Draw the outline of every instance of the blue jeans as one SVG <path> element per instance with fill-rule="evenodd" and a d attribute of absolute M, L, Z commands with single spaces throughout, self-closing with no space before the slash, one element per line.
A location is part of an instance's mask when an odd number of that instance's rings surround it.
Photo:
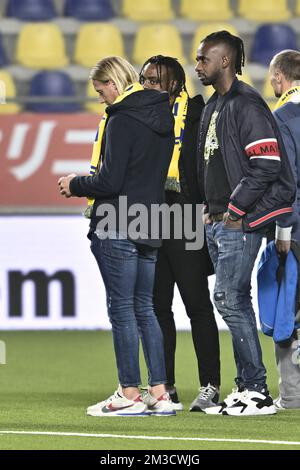
<path fill-rule="evenodd" d="M 261 391 L 266 388 L 266 370 L 262 361 L 262 353 L 257 330 L 256 321 L 251 299 L 251 276 L 256 258 L 262 241 L 262 235 L 256 232 L 244 233 L 242 229 L 234 229 L 225 227 L 223 222 L 216 222 L 206 226 L 207 242 L 211 258 L 215 268 L 216 278 L 214 293 L 214 304 L 230 330 L 232 336 L 234 355 L 237 368 L 237 376 L 236 381 L 237 385 L 245 387 L 249 390 Z"/>
<path fill-rule="evenodd" d="M 145 359 L 148 370 L 148 382 L 150 386 L 166 383 L 166 377 L 163 344 L 163 337 L 153 309 L 153 288 L 157 250 L 136 244 L 127 239 L 107 239 L 101 240 L 93 233 L 91 249 L 97 261 L 106 289 L 108 315 L 112 326 L 113 339 L 118 371 L 119 383 L 124 387 L 136 387 L 141 384 L 139 361 L 139 336 L 141 338 Z"/>

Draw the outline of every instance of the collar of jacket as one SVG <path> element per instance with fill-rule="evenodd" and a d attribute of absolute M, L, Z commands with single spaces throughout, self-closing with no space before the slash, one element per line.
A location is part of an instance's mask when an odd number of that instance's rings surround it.
<path fill-rule="evenodd" d="M 230 88 L 226 94 L 222 96 L 224 96 L 225 97 L 224 102 L 228 99 L 227 98 L 231 96 L 234 91 L 235 91 L 239 84 L 239 81 L 237 77 L 235 77 Z M 208 105 L 216 101 L 219 96 L 219 95 L 216 90 L 208 101 L 206 105 Z"/>
<path fill-rule="evenodd" d="M 204 107 L 205 105 L 202 95 L 196 95 L 195 97 L 191 98 L 189 98 L 188 102 L 188 106 L 187 121 L 186 125 L 192 124 L 196 121 L 199 121 L 200 118 Z"/>

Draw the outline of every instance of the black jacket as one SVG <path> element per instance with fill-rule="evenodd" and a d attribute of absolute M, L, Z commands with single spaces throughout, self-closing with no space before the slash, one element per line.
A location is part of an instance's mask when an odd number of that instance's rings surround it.
<path fill-rule="evenodd" d="M 205 104 L 201 95 L 198 95 L 193 98 L 189 98 L 188 103 L 188 107 L 183 140 L 179 162 L 180 179 L 181 189 L 185 202 L 196 203 L 201 204 L 203 201 L 203 191 L 200 193 L 197 177 L 197 143 L 200 119 Z"/>
<path fill-rule="evenodd" d="M 109 106 L 106 111 L 109 117 L 106 127 L 102 149 L 102 165 L 99 173 L 93 176 L 76 177 L 71 181 L 70 190 L 73 195 L 81 197 L 89 197 L 95 199 L 93 210 L 90 232 L 95 231 L 97 223 L 100 219 L 96 213 L 99 206 L 104 203 L 109 203 L 115 207 L 117 219 L 117 231 L 124 231 L 118 226 L 119 212 L 119 196 L 127 196 L 128 207 L 138 203 L 146 206 L 150 215 L 151 204 L 160 204 L 164 202 L 164 186 L 174 147 L 174 120 L 169 105 L 168 94 L 150 90 L 145 90 L 131 94 L 119 103 Z M 160 241 L 142 240 L 135 240 L 153 246 L 160 246 Z M 128 224 L 138 216 L 136 215 L 128 218 Z M 149 218 L 148 235 L 150 234 L 151 226 Z"/>
<path fill-rule="evenodd" d="M 282 215 L 292 211 L 292 206 L 295 196 L 295 184 L 282 139 L 273 115 L 260 95 L 253 88 L 241 81 L 235 79 L 231 88 L 227 94 L 217 119 L 217 133 L 229 184 L 232 192 L 228 207 L 229 212 L 238 216 L 243 217 L 244 229 L 249 231 L 259 229 L 280 217 Z M 208 102 L 204 110 L 200 125 L 199 158 L 198 176 L 201 186 L 203 186 L 203 151 L 212 109 L 214 108 L 218 96 L 216 92 Z"/>

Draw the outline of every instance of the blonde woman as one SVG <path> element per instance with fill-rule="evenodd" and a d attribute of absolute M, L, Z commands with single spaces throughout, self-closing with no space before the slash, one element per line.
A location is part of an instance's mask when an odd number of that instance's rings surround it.
<path fill-rule="evenodd" d="M 164 202 L 164 186 L 174 147 L 174 121 L 169 105 L 168 94 L 144 89 L 138 82 L 138 75 L 132 66 L 125 60 L 119 57 L 109 57 L 100 61 L 92 70 L 90 77 L 99 96 L 99 102 L 108 105 L 99 126 L 91 163 L 91 176 L 81 177 L 70 175 L 59 179 L 60 193 L 66 197 L 88 197 L 87 215 L 91 218 L 89 237 L 91 241 L 91 249 L 96 259 L 106 288 L 108 313 L 112 328 L 119 383 L 118 390 L 106 400 L 88 408 L 87 413 L 93 416 L 144 416 L 148 414 L 167 416 L 176 414 L 165 388 L 166 378 L 162 334 L 154 312 L 152 299 L 157 248 L 162 244 L 160 240 L 151 238 L 151 225 L 146 231 L 142 229 L 138 237 L 131 229 L 132 217 L 127 217 L 126 222 L 112 228 L 110 222 L 104 225 L 104 208 L 114 208 L 116 223 L 124 215 L 121 199 L 127 198 L 128 209 L 137 203 L 150 215 L 152 205 Z M 148 373 L 149 390 L 142 398 L 139 389 L 141 383 L 139 363 L 139 337 L 141 337 Z"/>

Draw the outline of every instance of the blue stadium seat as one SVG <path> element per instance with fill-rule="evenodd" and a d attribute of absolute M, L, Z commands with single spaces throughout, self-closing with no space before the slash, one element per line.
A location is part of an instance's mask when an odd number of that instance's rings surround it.
<path fill-rule="evenodd" d="M 250 56 L 250 60 L 263 65 L 268 66 L 273 56 L 282 50 L 287 49 L 292 49 L 297 50 L 297 37 L 296 33 L 289 25 L 281 23 L 275 24 L 265 24 L 259 27 L 256 32 L 254 38 Z"/>
<path fill-rule="evenodd" d="M 6 16 L 10 17 L 14 17 L 26 21 L 45 21 L 50 20 L 57 16 L 53 2 L 53 0 L 9 0 L 7 4 L 6 12 Z"/>
<path fill-rule="evenodd" d="M 90 21 L 107 20 L 115 16 L 110 0 L 66 0 L 64 12 L 65 16 L 71 16 L 83 21 Z"/>
<path fill-rule="evenodd" d="M 63 72 L 59 71 L 43 71 L 36 74 L 33 78 L 30 84 L 29 97 L 45 97 L 49 98 L 53 97 L 53 102 L 43 102 L 42 98 L 40 103 L 27 103 L 27 109 L 31 111 L 47 113 L 58 112 L 75 112 L 80 111 L 81 107 L 76 103 L 64 103 L 59 100 L 59 97 L 71 97 L 76 96 L 74 85 L 70 77 Z"/>
<path fill-rule="evenodd" d="M 0 34 L 0 67 L 2 67 L 8 64 L 8 59 L 4 48 L 3 41 L 1 33 Z"/>

